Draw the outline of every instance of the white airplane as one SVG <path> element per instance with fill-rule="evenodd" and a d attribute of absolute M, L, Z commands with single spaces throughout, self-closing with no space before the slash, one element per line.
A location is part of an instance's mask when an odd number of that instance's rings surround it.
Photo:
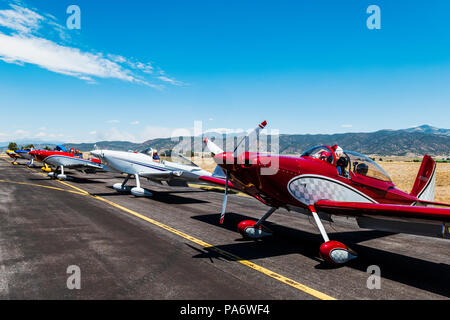
<path fill-rule="evenodd" d="M 119 192 L 130 192 L 135 196 L 141 197 L 146 196 L 152 196 L 151 192 L 141 187 L 140 178 L 146 178 L 155 182 L 167 181 L 168 185 L 180 185 L 180 183 L 186 185 L 187 182 L 198 182 L 200 177 L 208 176 L 212 176 L 211 173 L 202 169 L 193 162 L 178 154 L 172 154 L 170 161 L 166 160 L 157 160 L 153 159 L 154 149 L 148 148 L 139 153 L 135 152 L 116 151 L 106 150 L 94 150 L 90 152 L 94 157 L 99 158 L 103 164 L 115 171 L 128 174 L 125 180 L 121 183 L 114 184 L 113 188 Z M 132 175 L 136 178 L 136 187 L 125 186 Z"/>

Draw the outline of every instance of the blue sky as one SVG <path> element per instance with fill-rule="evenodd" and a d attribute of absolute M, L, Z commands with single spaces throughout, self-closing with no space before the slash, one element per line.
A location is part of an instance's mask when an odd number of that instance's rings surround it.
<path fill-rule="evenodd" d="M 139 141 L 171 134 L 174 128 L 191 128 L 196 120 L 203 121 L 203 129 L 249 129 L 266 118 L 270 128 L 279 129 L 281 133 L 324 133 L 373 131 L 386 128 L 397 129 L 425 124 L 450 128 L 450 107 L 450 1 L 246 1 L 242 0 L 154 1 L 59 0 L 19 1 L 0 0 L 0 105 L 4 115 L 0 132 L 0 141 L 27 138 L 76 142 L 106 140 L 126 140 Z M 81 10 L 81 30 L 66 29 L 67 6 L 77 4 Z M 368 5 L 377 4 L 381 10 L 381 30 L 369 30 L 366 25 Z"/>

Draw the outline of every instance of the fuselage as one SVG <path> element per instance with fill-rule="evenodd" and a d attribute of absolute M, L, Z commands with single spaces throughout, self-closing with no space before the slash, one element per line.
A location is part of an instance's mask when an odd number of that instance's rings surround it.
<path fill-rule="evenodd" d="M 56 151 L 47 151 L 40 150 L 36 151 L 31 151 L 30 154 L 36 159 L 49 165 L 57 167 L 62 166 L 66 167 L 77 166 L 87 166 L 92 167 L 92 166 L 96 167 L 101 168 L 101 162 L 96 159 L 87 160 L 75 155 L 75 154 L 71 153 Z"/>
<path fill-rule="evenodd" d="M 33 158 L 31 154 L 30 155 L 30 151 L 26 150 L 18 150 L 14 151 L 15 153 L 16 154 L 21 158 L 28 160 L 32 160 Z"/>
<path fill-rule="evenodd" d="M 348 177 L 341 176 L 338 172 L 335 164 L 311 157 L 297 157 L 249 153 L 245 153 L 234 160 L 232 153 L 223 153 L 215 156 L 216 161 L 224 170 L 230 170 L 231 182 L 239 189 L 254 196 L 266 204 L 277 207 L 296 206 L 306 208 L 315 202 L 323 199 L 347 202 L 361 202 L 410 205 L 415 202 L 416 198 L 396 188 L 392 181 L 385 181 L 366 176 L 350 171 Z"/>
<path fill-rule="evenodd" d="M 183 180 L 190 181 L 197 181 L 199 176 L 211 175 L 212 174 L 196 166 L 173 162 L 163 160 L 159 162 L 155 161 L 151 156 L 141 153 L 119 151 L 105 150 L 95 150 L 90 153 L 103 161 L 102 163 L 120 173 L 126 173 L 131 175 L 144 173 L 149 174 L 156 174 L 164 172 L 181 171 L 183 172 Z"/>

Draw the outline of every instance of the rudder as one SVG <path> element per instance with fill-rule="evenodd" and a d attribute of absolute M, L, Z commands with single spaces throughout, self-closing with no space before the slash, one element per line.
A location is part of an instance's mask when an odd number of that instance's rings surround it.
<path fill-rule="evenodd" d="M 436 164 L 432 157 L 425 155 L 423 159 L 422 163 L 417 176 L 412 190 L 410 194 L 416 197 L 421 200 L 428 201 L 434 201 L 435 193 L 436 168 Z"/>

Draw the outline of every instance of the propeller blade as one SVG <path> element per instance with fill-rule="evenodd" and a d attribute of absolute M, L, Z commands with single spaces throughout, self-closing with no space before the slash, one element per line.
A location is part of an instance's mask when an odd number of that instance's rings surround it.
<path fill-rule="evenodd" d="M 259 134 L 259 132 L 265 128 L 267 124 L 267 121 L 263 121 L 251 132 L 242 138 L 239 142 L 235 148 L 233 152 L 233 154 L 236 158 L 236 152 L 238 148 L 247 137 L 254 133 L 257 135 Z"/>
<path fill-rule="evenodd" d="M 224 197 L 222 206 L 222 210 L 220 218 L 220 224 L 223 224 L 226 210 L 227 203 L 228 187 L 229 177 L 230 175 L 228 170 L 227 169 L 226 176 L 226 181 Z"/>
<path fill-rule="evenodd" d="M 209 151 L 215 155 L 220 154 L 224 152 L 224 150 L 223 150 L 207 138 L 205 138 L 204 141 L 206 145 L 209 150 Z"/>

